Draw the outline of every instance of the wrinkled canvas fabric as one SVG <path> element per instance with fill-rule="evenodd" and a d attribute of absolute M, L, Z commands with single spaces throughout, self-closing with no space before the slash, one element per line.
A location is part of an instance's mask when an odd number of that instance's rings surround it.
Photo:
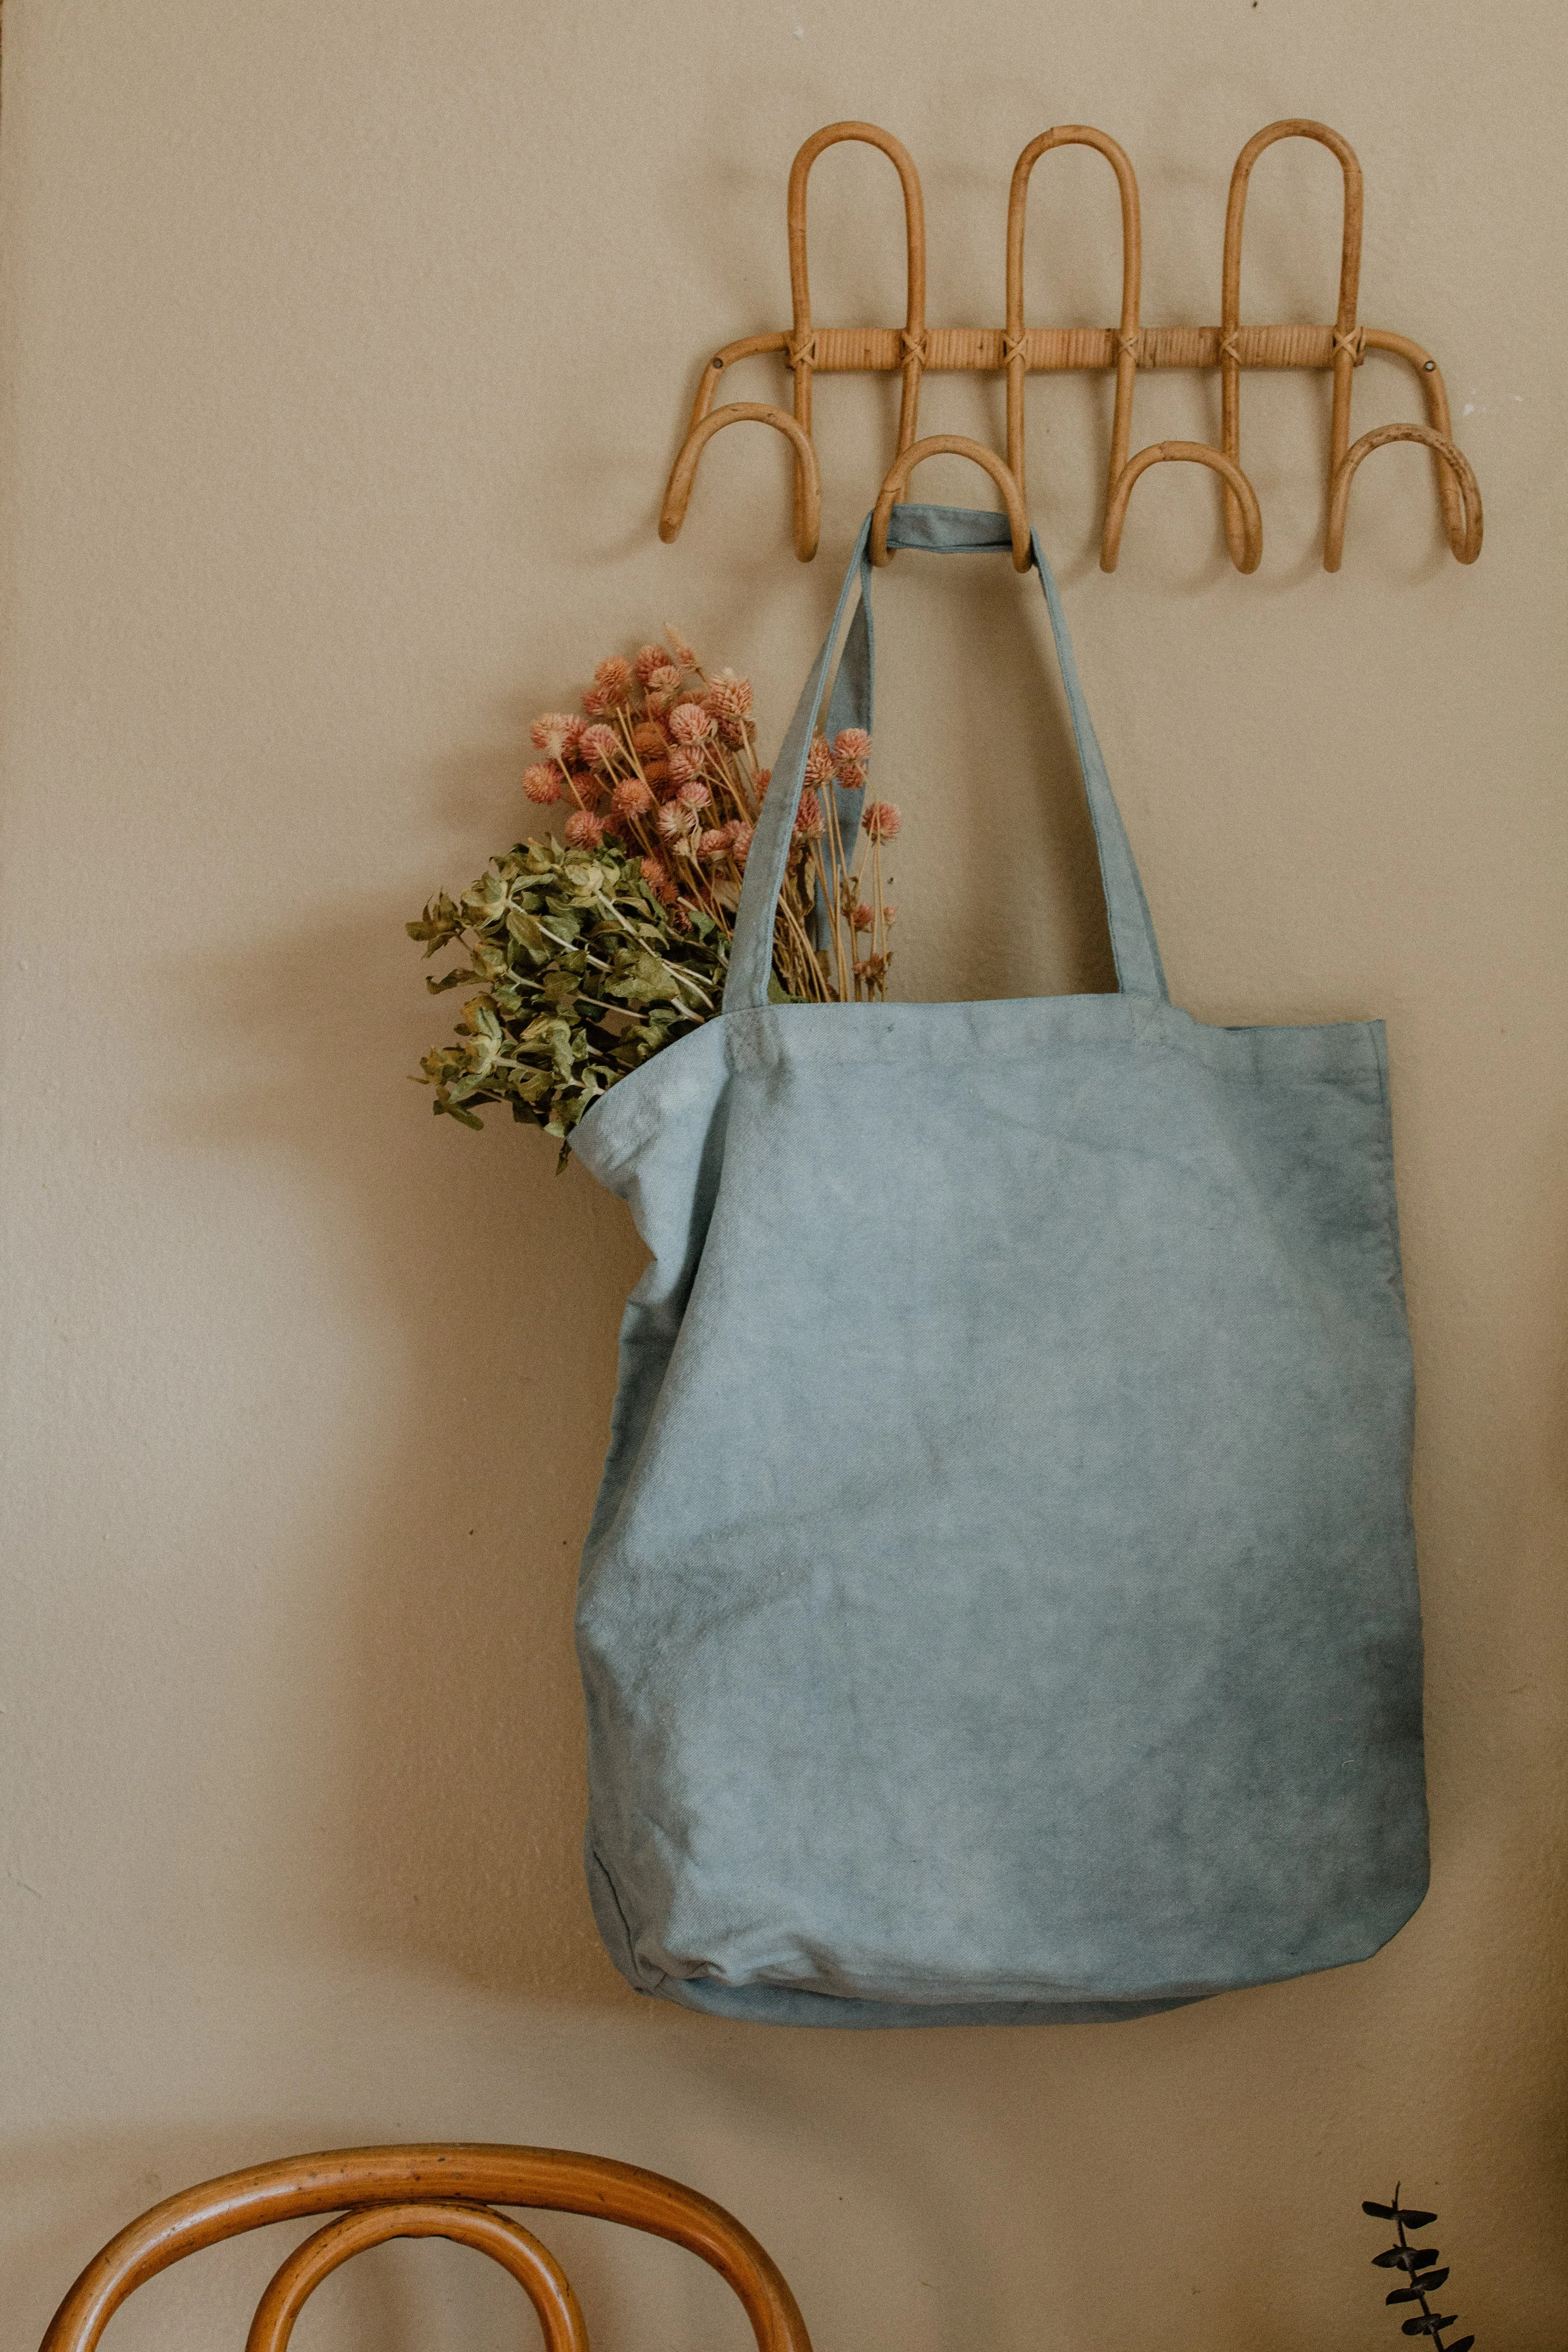
<path fill-rule="evenodd" d="M 1056 585 L 1036 547 L 1099 848 L 1121 992 L 998 1003 L 822 1006 L 767 1003 L 771 929 L 807 749 L 851 592 L 862 589 L 831 707 L 835 725 L 870 722 L 871 636 L 863 530 L 835 620 L 780 756 L 748 866 L 723 1013 L 616 1085 L 574 1131 L 577 1156 L 630 1207 L 654 1259 L 626 1310 L 609 1456 L 583 1561 L 577 1631 L 591 1739 L 587 1874 L 604 1941 L 632 1985 L 729 2018 L 844 2026 L 1113 2019 L 1368 1957 L 1410 1916 L 1427 1883 L 1418 1601 L 1407 1493 L 1414 1394 L 1397 1239 L 1383 1024 L 1215 1028 L 1171 1005 L 1144 898 L 1080 692 Z M 951 509 L 899 508 L 889 543 L 941 551 L 1005 548 L 1005 519 Z"/>

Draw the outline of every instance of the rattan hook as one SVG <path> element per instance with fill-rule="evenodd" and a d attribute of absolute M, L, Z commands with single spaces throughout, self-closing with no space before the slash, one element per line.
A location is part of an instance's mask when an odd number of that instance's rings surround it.
<path fill-rule="evenodd" d="M 816 359 L 810 305 L 806 232 L 806 188 L 812 167 L 827 146 L 847 142 L 867 143 L 889 155 L 898 172 L 903 194 L 906 236 L 906 316 L 900 352 L 903 381 L 898 445 L 901 454 L 916 438 L 921 373 L 925 363 L 925 283 L 926 261 L 923 199 L 918 173 L 906 148 L 891 134 L 868 122 L 847 121 L 824 127 L 803 144 L 792 163 L 787 193 L 787 223 L 793 325 L 790 346 L 795 380 L 795 415 L 810 436 L 812 378 Z"/>
<path fill-rule="evenodd" d="M 1303 137 L 1325 145 L 1339 160 L 1344 183 L 1340 280 L 1331 353 L 1333 384 L 1330 432 L 1329 467 L 1331 483 L 1336 478 L 1348 448 L 1353 369 L 1361 358 L 1362 343 L 1356 326 L 1363 205 L 1363 178 L 1358 160 L 1346 141 L 1329 126 L 1307 119 L 1286 119 L 1259 131 L 1244 147 L 1233 170 L 1227 203 L 1222 267 L 1221 378 L 1223 452 L 1239 467 L 1239 362 L 1234 342 L 1239 328 L 1240 280 L 1243 227 L 1248 183 L 1255 162 L 1269 145 L 1287 138 Z M 1228 485 L 1224 498 L 1227 543 L 1239 569 L 1247 570 L 1238 551 L 1244 537 L 1239 499 Z"/>
<path fill-rule="evenodd" d="M 1220 476 L 1226 497 L 1236 500 L 1242 523 L 1237 546 L 1231 548 L 1232 558 L 1242 573 L 1256 572 L 1262 555 L 1262 525 L 1259 505 L 1250 482 L 1232 458 L 1207 445 L 1180 440 L 1147 446 L 1128 462 L 1110 490 L 1100 562 L 1104 572 L 1114 572 L 1118 562 L 1121 535 L 1131 489 L 1144 472 L 1162 462 L 1194 462 L 1207 467 Z"/>
<path fill-rule="evenodd" d="M 694 422 L 678 457 L 666 490 L 659 522 L 659 538 L 668 543 L 677 538 L 684 521 L 699 458 L 714 434 L 737 422 L 752 421 L 769 425 L 791 441 L 795 460 L 794 533 L 795 552 L 800 561 L 810 562 L 817 550 L 820 528 L 820 480 L 814 444 L 795 418 L 785 411 L 766 404 L 733 403 L 711 411 Z"/>
<path fill-rule="evenodd" d="M 1473 563 L 1480 551 L 1483 529 L 1481 499 L 1474 473 L 1463 454 L 1451 439 L 1429 428 L 1409 423 L 1394 423 L 1368 432 L 1350 448 L 1337 470 L 1331 485 L 1325 542 L 1324 569 L 1336 572 L 1341 567 L 1348 499 L 1354 474 L 1365 457 L 1377 448 L 1397 441 L 1423 444 L 1433 449 L 1443 477 L 1452 482 L 1461 501 L 1464 522 L 1460 543 L 1453 548 L 1457 560 L 1465 564 Z"/>
<path fill-rule="evenodd" d="M 888 527 L 893 507 L 900 499 L 913 467 L 927 458 L 944 454 L 964 457 L 984 468 L 1001 491 L 1009 522 L 1015 567 L 1020 573 L 1029 570 L 1033 561 L 1030 525 L 1020 488 L 1005 463 L 985 446 L 964 436 L 931 436 L 899 454 L 883 482 L 873 510 L 869 545 L 872 563 L 879 567 L 889 563 Z"/>
<path fill-rule="evenodd" d="M 1089 146 L 1107 157 L 1116 174 L 1121 212 L 1122 270 L 1121 317 L 1117 337 L 1116 387 L 1107 488 L 1107 499 L 1126 463 L 1131 435 L 1133 390 L 1140 342 L 1141 222 L 1136 177 L 1125 152 L 1108 135 L 1088 126 L 1069 125 L 1048 130 L 1025 147 L 1014 169 L 1008 202 L 1006 271 L 1007 462 L 1023 497 L 1026 498 L 1025 446 L 1025 385 L 1027 349 L 1024 322 L 1024 247 L 1027 190 L 1035 164 L 1047 150 L 1076 144 Z"/>

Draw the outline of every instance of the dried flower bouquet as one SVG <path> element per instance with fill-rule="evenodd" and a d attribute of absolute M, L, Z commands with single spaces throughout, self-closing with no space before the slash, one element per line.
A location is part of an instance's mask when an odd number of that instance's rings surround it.
<path fill-rule="evenodd" d="M 523 775 L 523 792 L 537 807 L 566 806 L 563 835 L 532 835 L 500 857 L 455 901 L 443 891 L 406 929 L 431 955 L 456 946 L 468 960 L 426 983 L 433 993 L 471 985 L 454 1043 L 434 1048 L 420 1064 L 437 1111 L 479 1128 L 476 1106 L 499 1101 L 562 1139 L 608 1086 L 720 1010 L 742 877 L 771 773 L 757 764 L 751 684 L 727 668 L 709 677 L 682 636 L 671 629 L 668 643 L 600 662 L 578 715 L 545 714 L 531 730 L 539 759 Z M 883 851 L 900 832 L 900 812 L 886 801 L 864 805 L 857 837 L 846 844 L 840 794 L 863 789 L 871 746 L 864 730 L 812 740 L 773 937 L 774 992 L 782 1002 L 868 1002 L 885 997 L 896 908 L 887 898 Z"/>

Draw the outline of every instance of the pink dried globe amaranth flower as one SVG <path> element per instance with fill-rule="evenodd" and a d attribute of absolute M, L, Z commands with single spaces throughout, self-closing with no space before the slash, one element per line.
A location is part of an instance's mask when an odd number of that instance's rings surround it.
<path fill-rule="evenodd" d="M 880 801 L 868 803 L 862 815 L 862 826 L 872 843 L 889 843 L 896 839 L 901 827 L 901 814 L 896 805 L 889 802 Z"/>
<path fill-rule="evenodd" d="M 668 764 L 668 772 L 672 786 L 678 788 L 701 780 L 705 764 L 704 755 L 700 748 L 679 746 L 671 751 Z"/>
<path fill-rule="evenodd" d="M 668 666 L 669 656 L 666 647 L 656 644 L 647 644 L 641 647 L 633 659 L 632 667 L 638 681 L 647 688 L 658 672 Z"/>
<path fill-rule="evenodd" d="M 818 733 L 814 736 L 807 753 L 805 771 L 805 781 L 808 785 L 824 784 L 832 778 L 834 768 L 833 756 L 824 734 Z"/>
<path fill-rule="evenodd" d="M 696 671 L 698 667 L 697 655 L 689 643 L 674 625 L 666 624 L 666 637 L 675 655 L 677 660 L 684 669 Z"/>
<path fill-rule="evenodd" d="M 640 818 L 654 809 L 657 804 L 654 792 L 643 779 L 635 776 L 622 779 L 615 787 L 611 795 L 612 806 L 617 816 L 630 820 Z"/>
<path fill-rule="evenodd" d="M 841 730 L 835 740 L 832 747 L 834 761 L 838 765 L 863 767 L 869 759 L 871 749 L 871 738 L 866 730 L 855 728 Z"/>
<path fill-rule="evenodd" d="M 601 690 L 592 686 L 584 690 L 582 699 L 584 712 L 591 718 L 601 717 L 608 706 Z"/>
<path fill-rule="evenodd" d="M 668 905 L 672 903 L 677 896 L 676 887 L 668 867 L 661 858 L 647 856 L 640 860 L 639 872 L 642 879 L 662 903 Z"/>
<path fill-rule="evenodd" d="M 669 747 L 668 735 L 661 725 L 644 719 L 633 727 L 631 732 L 632 745 L 640 756 L 656 758 L 667 756 Z"/>
<path fill-rule="evenodd" d="M 531 726 L 530 734 L 534 748 L 551 752 L 552 756 L 560 756 L 561 750 L 574 735 L 582 723 L 574 714 L 546 713 L 536 719 Z"/>
<path fill-rule="evenodd" d="M 710 709 L 721 719 L 739 720 L 745 718 L 752 707 L 752 690 L 750 681 L 737 675 L 731 667 L 717 673 L 710 681 L 707 699 Z"/>
<path fill-rule="evenodd" d="M 814 840 L 821 837 L 826 829 L 822 805 L 816 791 L 808 787 L 803 792 L 795 820 L 793 830 L 796 839 Z"/>
<path fill-rule="evenodd" d="M 674 796 L 678 802 L 693 811 L 710 804 L 711 794 L 707 784 L 699 778 L 679 783 Z"/>
<path fill-rule="evenodd" d="M 576 848 L 597 848 L 604 841 L 605 831 L 605 821 L 593 812 L 579 809 L 567 818 L 564 827 L 564 838 L 569 846 Z"/>
<path fill-rule="evenodd" d="M 594 674 L 595 687 L 602 698 L 604 709 L 621 708 L 630 700 L 633 679 L 632 665 L 621 656 L 610 656 L 598 664 Z"/>
<path fill-rule="evenodd" d="M 555 765 L 547 761 L 530 765 L 523 776 L 523 790 L 529 800 L 538 805 L 552 805 L 562 798 L 560 773 Z"/>
<path fill-rule="evenodd" d="M 729 835 L 731 855 L 739 868 L 744 869 L 754 838 L 754 826 L 747 821 L 732 820 L 727 829 Z"/>
<path fill-rule="evenodd" d="M 731 843 L 731 832 L 728 825 L 703 831 L 697 844 L 699 856 L 705 862 L 712 863 L 729 853 Z"/>
<path fill-rule="evenodd" d="M 716 722 L 712 715 L 700 705 L 692 702 L 682 702 L 669 713 L 669 733 L 677 744 L 689 747 L 701 743 L 716 732 Z"/>
<path fill-rule="evenodd" d="M 882 917 L 884 927 L 890 927 L 897 918 L 898 907 L 896 902 L 885 901 L 882 909 Z"/>
<path fill-rule="evenodd" d="M 857 903 L 852 913 L 852 925 L 858 930 L 868 930 L 873 928 L 875 919 L 874 912 L 871 907 L 863 903 Z"/>
<path fill-rule="evenodd" d="M 622 738 L 615 728 L 603 721 L 585 728 L 581 738 L 581 748 L 584 758 L 596 764 L 608 764 L 623 751 Z"/>
<path fill-rule="evenodd" d="M 694 811 L 677 800 L 661 805 L 656 821 L 658 833 L 665 841 L 679 848 L 682 846 L 701 829 L 699 818 Z"/>

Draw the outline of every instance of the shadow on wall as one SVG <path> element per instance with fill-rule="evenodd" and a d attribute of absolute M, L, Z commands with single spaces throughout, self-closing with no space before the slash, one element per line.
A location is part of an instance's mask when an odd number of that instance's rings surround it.
<path fill-rule="evenodd" d="M 423 893 L 410 889 L 407 905 L 361 901 L 201 979 L 202 1000 L 237 1033 L 240 1059 L 266 1075 L 207 1107 L 202 1141 L 288 1161 L 307 1174 L 303 1230 L 325 1223 L 331 1295 L 320 1302 L 342 1361 L 342 1326 L 375 1399 L 369 1447 L 349 1441 L 330 1521 L 306 1548 L 301 1599 L 279 1668 L 293 1788 L 278 1799 L 276 1818 L 304 1850 L 287 1854 L 280 1918 L 318 1942 L 381 1948 L 504 1991 L 613 1999 L 618 1983 L 599 1951 L 578 1864 L 584 1791 L 580 1696 L 571 1633 L 575 1565 L 605 1442 L 620 1304 L 643 1259 L 630 1220 L 574 1162 L 558 1181 L 552 1143 L 494 1113 L 480 1137 L 430 1117 L 429 1097 L 404 1081 L 456 1008 L 424 997 L 418 951 L 402 934 Z M 354 1425 L 355 1399 L 322 1393 L 321 1411 Z"/>
<path fill-rule="evenodd" d="M 272 1814 L 280 1835 L 279 1930 L 395 1954 L 499 1990 L 596 2002 L 628 2000 L 599 1948 L 581 1877 L 584 1728 L 571 1628 L 576 1566 L 605 1446 L 620 1309 L 645 1258 L 628 1215 L 573 1160 L 558 1178 L 553 1142 L 491 1110 L 481 1136 L 430 1117 L 428 1096 L 405 1083 L 425 1046 L 448 1033 L 459 1000 L 426 998 L 419 954 L 402 929 L 437 880 L 457 887 L 483 864 L 477 847 L 458 873 L 423 877 L 398 898 L 344 896 L 290 935 L 179 980 L 233 1073 L 228 1089 L 181 1121 L 199 1147 L 263 1159 L 265 1190 L 285 1203 L 285 1258 L 320 1232 L 320 1273 L 280 1264 L 321 1331 L 300 1330 L 300 1380 L 321 1380 L 320 1418 L 346 1425 L 318 1524 L 304 1533 L 275 1671 L 280 1724 L 268 1751 L 289 1758 Z M 1025 712 L 1027 770 L 978 793 L 959 873 L 940 849 L 952 801 L 911 775 L 909 801 L 931 863 L 932 907 L 963 939 L 909 961 L 912 995 L 1112 986 L 1091 840 L 1058 697 L 1040 692 L 1045 614 L 1026 615 L 1012 577 L 982 583 L 970 566 L 963 600 L 936 580 L 952 631 L 955 753 Z M 459 761 L 447 800 L 493 808 L 494 752 L 480 791 Z M 984 679 L 1014 675 L 1000 722 Z M 1006 795 L 1027 821 L 1008 835 Z"/>

